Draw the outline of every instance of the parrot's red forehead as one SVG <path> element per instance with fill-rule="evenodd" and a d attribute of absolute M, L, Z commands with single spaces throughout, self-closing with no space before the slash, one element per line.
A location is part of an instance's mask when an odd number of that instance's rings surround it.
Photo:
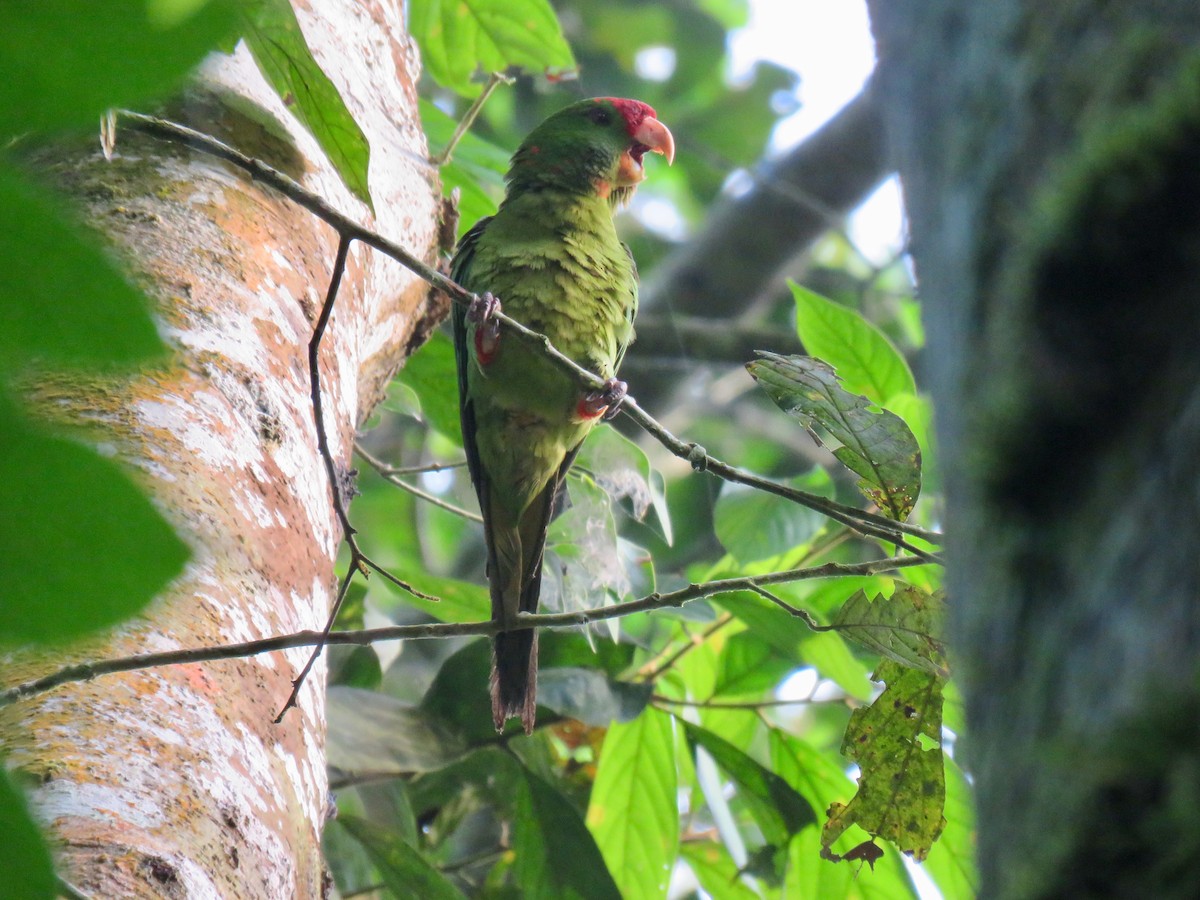
<path fill-rule="evenodd" d="M 657 118 L 655 110 L 644 102 L 628 99 L 608 97 L 594 99 L 598 103 L 604 102 L 611 103 L 621 114 L 626 121 L 628 133 L 632 136 L 645 118 Z"/>

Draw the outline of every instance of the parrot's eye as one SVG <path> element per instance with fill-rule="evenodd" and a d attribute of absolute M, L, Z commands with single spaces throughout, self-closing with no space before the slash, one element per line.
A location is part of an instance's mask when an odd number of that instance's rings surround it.
<path fill-rule="evenodd" d="M 612 122 L 612 117 L 610 112 L 606 108 L 597 106 L 590 109 L 588 115 L 591 121 L 599 125 L 606 126 Z"/>

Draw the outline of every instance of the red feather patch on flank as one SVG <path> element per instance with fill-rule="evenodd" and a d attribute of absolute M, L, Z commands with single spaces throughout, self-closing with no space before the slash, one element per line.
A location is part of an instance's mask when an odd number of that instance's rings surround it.
<path fill-rule="evenodd" d="M 593 409 L 590 404 L 586 395 L 578 401 L 576 408 L 576 415 L 579 420 L 588 421 L 597 419 L 604 415 L 608 410 L 608 406 L 604 406 L 597 409 Z"/>
<path fill-rule="evenodd" d="M 631 138 L 646 117 L 657 118 L 655 110 L 644 102 L 629 99 L 608 97 L 595 98 L 595 102 L 609 102 L 619 111 L 625 120 L 628 132 Z"/>
<path fill-rule="evenodd" d="M 477 327 L 474 336 L 474 342 L 478 363 L 485 366 L 491 363 L 495 358 L 499 344 L 498 333 L 489 337 L 483 327 Z"/>

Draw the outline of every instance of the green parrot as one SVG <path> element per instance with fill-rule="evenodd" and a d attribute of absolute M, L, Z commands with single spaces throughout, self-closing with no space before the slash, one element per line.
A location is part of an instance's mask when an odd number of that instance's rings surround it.
<path fill-rule="evenodd" d="M 636 269 L 628 248 L 619 241 L 613 219 L 616 208 L 627 201 L 644 175 L 642 160 L 647 151 L 661 153 L 670 164 L 675 153 L 672 135 L 648 105 L 629 99 L 597 98 L 576 102 L 551 116 L 529 134 L 512 158 L 505 197 L 496 214 L 481 220 L 461 239 L 451 267 L 454 279 L 482 298 L 467 311 L 456 305 L 453 315 L 463 438 L 469 469 L 483 515 L 493 621 L 511 625 L 519 614 L 537 611 L 546 533 L 564 477 L 587 434 L 601 416 L 614 414 L 626 387 L 614 377 L 632 336 L 638 293 Z M 533 629 L 499 632 L 493 639 L 491 693 L 494 724 L 501 731 L 507 718 L 519 716 L 527 734 L 533 730 L 536 704 L 537 635 Z M 495 316 L 499 296 L 508 316 L 549 337 L 555 347 L 606 382 L 604 390 L 589 392 L 516 336 L 502 334 Z"/>

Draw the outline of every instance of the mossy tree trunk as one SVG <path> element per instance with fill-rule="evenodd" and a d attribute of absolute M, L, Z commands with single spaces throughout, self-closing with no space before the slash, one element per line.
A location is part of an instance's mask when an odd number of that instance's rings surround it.
<path fill-rule="evenodd" d="M 1200 6 L 1190 0 L 1139 3 L 927 0 L 876 0 L 872 5 L 890 139 L 904 181 L 914 254 L 928 321 L 927 379 L 935 393 L 947 480 L 953 653 L 967 696 L 970 730 L 962 750 L 976 781 L 984 897 L 1195 897 L 1200 889 L 1200 330 Z"/>
<path fill-rule="evenodd" d="M 327 287 L 337 236 L 313 216 L 218 160 L 122 129 L 112 162 L 98 148 L 62 148 L 45 159 L 41 175 L 78 199 L 88 221 L 106 235 L 158 302 L 162 329 L 177 352 L 173 366 L 118 383 L 43 387 L 41 398 L 67 417 L 97 422 L 102 441 L 127 462 L 192 548 L 192 561 L 179 579 L 136 621 L 70 652 L 67 661 L 248 640 L 322 626 L 336 588 L 335 560 L 341 536 L 317 446 L 308 382 L 307 345 Z M 1 725 L 10 765 L 39 778 L 30 800 L 57 843 L 64 877 L 89 897 L 321 897 L 328 889 L 318 847 L 328 804 L 324 755 L 324 669 L 318 666 L 284 722 L 272 725 L 309 650 L 302 649 L 251 658 L 139 671 L 66 686 L 6 709 Z M 416 101 L 417 53 L 405 34 L 399 3 L 343 1 L 297 8 L 308 42 L 371 141 L 376 230 L 432 259 L 436 232 L 436 175 L 428 166 Z M 355 426 L 367 416 L 410 346 L 429 326 L 426 286 L 396 264 L 356 245 L 322 350 L 326 424 L 337 465 L 348 469 Z M 198 84 L 166 113 L 285 171 L 341 209 L 371 222 L 242 50 L 210 62 Z M 20 659 L 5 671 L 6 684 L 46 672 L 65 659 Z M 69 615 L 70 597 L 47 601 Z"/>

